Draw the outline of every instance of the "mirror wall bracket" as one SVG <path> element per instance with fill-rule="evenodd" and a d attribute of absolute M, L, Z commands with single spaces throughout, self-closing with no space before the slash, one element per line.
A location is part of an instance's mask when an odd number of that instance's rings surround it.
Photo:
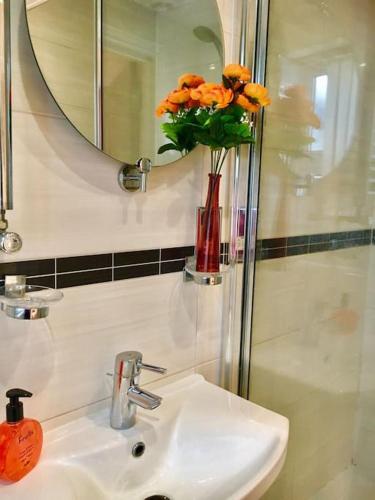
<path fill-rule="evenodd" d="M 11 253 L 21 250 L 22 244 L 22 240 L 18 234 L 7 231 L 8 227 L 8 222 L 6 218 L 6 210 L 13 210 L 12 139 L 11 106 L 11 42 L 10 9 L 10 0 L 2 0 L 0 3 L 0 108 L 0 252 Z"/>
<path fill-rule="evenodd" d="M 121 188 L 126 191 L 131 192 L 138 192 L 136 191 L 146 192 L 147 188 L 147 177 L 151 170 L 152 166 L 151 160 L 147 158 L 140 158 L 135 165 L 126 164 L 121 167 L 119 172 L 118 179 Z"/>

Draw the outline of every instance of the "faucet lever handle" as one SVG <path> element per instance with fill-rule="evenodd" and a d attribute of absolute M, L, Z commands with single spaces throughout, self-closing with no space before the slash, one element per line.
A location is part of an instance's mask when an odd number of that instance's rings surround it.
<path fill-rule="evenodd" d="M 160 367 L 148 364 L 142 362 L 138 362 L 137 366 L 138 366 L 139 369 L 142 369 L 154 372 L 161 374 L 163 374 L 167 373 L 167 369 L 165 368 Z"/>

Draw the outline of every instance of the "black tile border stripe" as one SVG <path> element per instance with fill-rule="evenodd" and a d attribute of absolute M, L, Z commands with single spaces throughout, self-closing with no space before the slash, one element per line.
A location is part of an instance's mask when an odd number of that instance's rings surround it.
<path fill-rule="evenodd" d="M 159 274 L 159 267 L 160 267 L 158 262 L 155 263 L 125 266 L 121 267 L 114 267 L 114 281 L 122 280 L 127 279 L 157 275 Z"/>
<path fill-rule="evenodd" d="M 185 259 L 181 259 L 179 260 L 167 261 L 161 262 L 160 270 L 160 274 L 179 272 L 183 270 L 185 265 Z"/>
<path fill-rule="evenodd" d="M 59 258 L 56 259 L 56 274 L 71 272 L 86 270 L 112 268 L 112 254 L 96 254 L 98 255 L 77 256 L 73 257 Z"/>
<path fill-rule="evenodd" d="M 92 255 L 10 262 L 0 262 L 0 281 L 7 274 L 26 274 L 27 282 L 34 285 L 61 288 L 73 287 L 171 273 L 180 272 L 184 269 L 185 258 L 194 255 L 194 246 L 183 246 Z M 327 251 L 332 251 L 360 246 L 375 245 L 375 230 L 367 229 L 352 231 L 294 236 L 257 240 L 257 260 L 266 260 Z M 229 260 L 229 243 L 221 243 L 221 262 L 228 264 Z"/>
<path fill-rule="evenodd" d="M 95 284 L 112 281 L 112 271 L 111 267 L 106 269 L 103 269 L 84 271 L 69 273 L 62 273 L 56 275 L 56 280 L 57 288 L 64 288 Z"/>
<path fill-rule="evenodd" d="M 193 256 L 194 254 L 194 246 L 189 246 L 185 247 L 181 247 L 165 248 L 161 249 L 161 261 L 168 261 L 181 259 L 185 259 L 186 257 Z"/>
<path fill-rule="evenodd" d="M 120 266 L 140 264 L 158 262 L 161 260 L 160 255 L 161 249 L 151 249 L 147 250 L 134 251 L 115 253 L 114 256 L 114 267 Z"/>
<path fill-rule="evenodd" d="M 194 246 L 175 247 L 90 255 L 10 262 L 0 262 L 0 282 L 6 274 L 25 274 L 29 284 L 54 288 L 65 288 L 150 276 L 182 271 L 185 264 L 185 258 L 194 255 Z M 222 251 L 227 250 L 227 244 L 222 244 Z M 227 259 L 227 255 L 223 255 L 222 260 Z"/>
<path fill-rule="evenodd" d="M 375 230 L 366 229 L 364 230 L 358 230 L 329 233 L 322 233 L 316 234 L 265 239 L 257 241 L 257 260 L 265 260 L 321 252 L 331 251 L 375 244 Z"/>
<path fill-rule="evenodd" d="M 37 259 L 39 260 L 34 260 L 14 262 L 6 262 L 0 263 L 0 279 L 6 274 L 10 275 L 15 274 L 20 274 L 28 276 L 39 276 L 46 275 L 55 274 L 55 259 Z"/>

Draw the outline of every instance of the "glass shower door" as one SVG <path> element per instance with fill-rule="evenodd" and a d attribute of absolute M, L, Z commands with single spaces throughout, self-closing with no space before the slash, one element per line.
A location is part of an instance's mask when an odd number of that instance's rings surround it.
<path fill-rule="evenodd" d="M 250 378 L 250 399 L 289 418 L 291 427 L 287 461 L 280 477 L 264 498 L 268 500 L 374 500 L 375 494 L 375 250 L 373 235 L 375 180 L 375 2 L 368 0 L 270 0 L 266 74 L 266 83 L 274 102 L 265 114 L 261 161 L 258 232 L 258 249 L 255 275 Z"/>

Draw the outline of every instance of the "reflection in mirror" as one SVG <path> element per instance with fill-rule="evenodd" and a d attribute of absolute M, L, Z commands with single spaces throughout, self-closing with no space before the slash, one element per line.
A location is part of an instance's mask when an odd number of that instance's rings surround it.
<path fill-rule="evenodd" d="M 25 0 L 30 36 L 37 61 L 46 82 L 57 103 L 70 121 L 88 140 L 113 158 L 125 163 L 135 164 L 140 157 L 150 158 L 154 166 L 170 163 L 181 157 L 178 152 L 172 151 L 158 156 L 157 149 L 166 142 L 154 111 L 157 104 L 176 85 L 179 74 L 188 72 L 201 74 L 207 81 L 220 80 L 223 63 L 223 38 L 217 0 Z"/>
<path fill-rule="evenodd" d="M 279 123 L 278 128 L 274 126 L 270 132 L 272 140 L 279 151 L 279 158 L 296 177 L 296 195 L 304 196 L 311 184 L 329 175 L 349 160 L 349 152 L 354 146 L 356 121 L 355 115 L 358 98 L 359 73 L 360 68 L 349 46 L 344 43 L 337 42 L 330 47 L 327 45 L 303 51 L 303 55 L 296 53 L 280 56 L 279 98 L 274 101 L 275 123 Z"/>

